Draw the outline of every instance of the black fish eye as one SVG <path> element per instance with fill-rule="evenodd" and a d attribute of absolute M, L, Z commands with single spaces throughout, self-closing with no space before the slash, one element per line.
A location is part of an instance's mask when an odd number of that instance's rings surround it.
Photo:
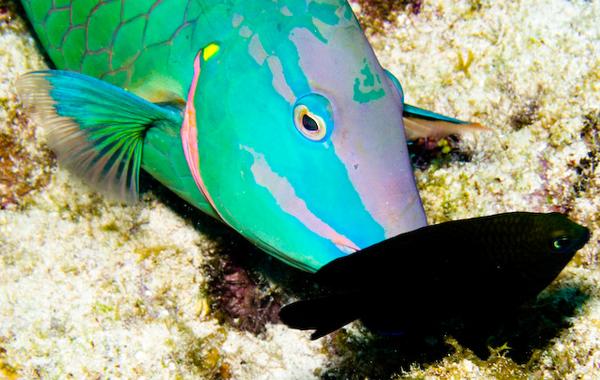
<path fill-rule="evenodd" d="M 570 240 L 568 237 L 564 236 L 558 238 L 553 241 L 553 247 L 557 250 L 561 250 L 567 248 L 570 244 Z"/>

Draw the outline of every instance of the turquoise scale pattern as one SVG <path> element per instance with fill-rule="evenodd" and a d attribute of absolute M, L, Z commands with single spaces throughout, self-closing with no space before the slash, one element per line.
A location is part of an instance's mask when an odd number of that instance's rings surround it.
<path fill-rule="evenodd" d="M 99 78 L 123 88 L 138 87 L 147 80 L 149 75 L 159 75 L 179 81 L 188 76 L 187 70 L 177 63 L 192 62 L 202 38 L 198 38 L 197 26 L 202 14 L 209 14 L 213 5 L 208 6 L 199 1 L 163 0 L 100 0 L 22 0 L 23 4 L 42 43 L 57 68 L 76 71 Z M 183 44 L 188 49 L 181 49 Z"/>

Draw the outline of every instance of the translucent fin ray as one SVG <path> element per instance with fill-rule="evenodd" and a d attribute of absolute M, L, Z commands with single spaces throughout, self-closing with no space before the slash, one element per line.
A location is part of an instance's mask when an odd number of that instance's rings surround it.
<path fill-rule="evenodd" d="M 181 116 L 173 110 L 155 105 L 122 89 L 88 76 L 72 72 L 51 70 L 29 73 L 21 77 L 17 84 L 18 93 L 30 115 L 46 129 L 48 144 L 58 157 L 59 163 L 103 193 L 120 200 L 128 202 L 137 201 L 139 194 L 139 175 L 141 167 L 143 142 L 147 129 L 164 121 L 181 123 Z"/>
<path fill-rule="evenodd" d="M 451 135 L 458 135 L 468 133 L 475 133 L 491 131 L 489 128 L 477 123 L 471 123 L 459 124 L 442 121 L 438 121 L 409 117 L 403 117 L 406 136 L 408 140 L 415 140 L 419 138 L 426 138 L 439 139 Z"/>
<path fill-rule="evenodd" d="M 404 123 L 406 135 L 409 140 L 414 140 L 420 138 L 429 138 L 438 139 L 449 135 L 456 134 L 473 133 L 490 131 L 490 129 L 478 123 L 472 123 L 463 121 L 413 106 L 408 104 L 404 104 L 403 114 L 404 118 Z"/>

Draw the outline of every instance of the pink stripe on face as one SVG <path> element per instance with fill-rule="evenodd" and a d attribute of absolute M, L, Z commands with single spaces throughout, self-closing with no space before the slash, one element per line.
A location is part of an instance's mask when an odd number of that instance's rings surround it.
<path fill-rule="evenodd" d="M 339 233 L 332 227 L 312 212 L 308 207 L 305 201 L 298 196 L 293 187 L 286 178 L 280 176 L 272 170 L 268 163 L 263 155 L 246 146 L 241 147 L 253 156 L 254 161 L 251 167 L 251 170 L 257 184 L 267 189 L 275 199 L 282 210 L 294 217 L 307 228 L 316 234 L 336 245 L 339 249 L 348 254 L 361 250 L 355 243 L 345 236 Z"/>
<path fill-rule="evenodd" d="M 193 178 L 198 188 L 210 204 L 217 215 L 223 219 L 218 211 L 212 198 L 208 192 L 201 176 L 200 169 L 200 162 L 198 150 L 197 130 L 196 119 L 196 112 L 194 104 L 196 90 L 201 70 L 200 60 L 203 50 L 200 50 L 194 61 L 194 74 L 191 86 L 189 91 L 185 109 L 184 120 L 180 131 L 184 153 L 187 163 Z"/>

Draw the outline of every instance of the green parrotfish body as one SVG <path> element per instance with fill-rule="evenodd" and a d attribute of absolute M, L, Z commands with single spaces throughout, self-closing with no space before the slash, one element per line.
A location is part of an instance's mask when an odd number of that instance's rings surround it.
<path fill-rule="evenodd" d="M 125 200 L 137 199 L 139 173 L 142 168 L 189 203 L 229 225 L 261 248 L 295 267 L 314 272 L 328 262 L 401 233 L 424 226 L 426 221 L 407 154 L 403 117 L 411 117 L 412 123 L 452 127 L 460 121 L 403 104 L 401 84 L 379 64 L 346 0 L 22 0 L 24 7 L 40 41 L 58 70 L 30 73 L 20 78 L 19 91 L 25 103 L 47 128 L 48 140 L 60 163 L 98 188 Z"/>

